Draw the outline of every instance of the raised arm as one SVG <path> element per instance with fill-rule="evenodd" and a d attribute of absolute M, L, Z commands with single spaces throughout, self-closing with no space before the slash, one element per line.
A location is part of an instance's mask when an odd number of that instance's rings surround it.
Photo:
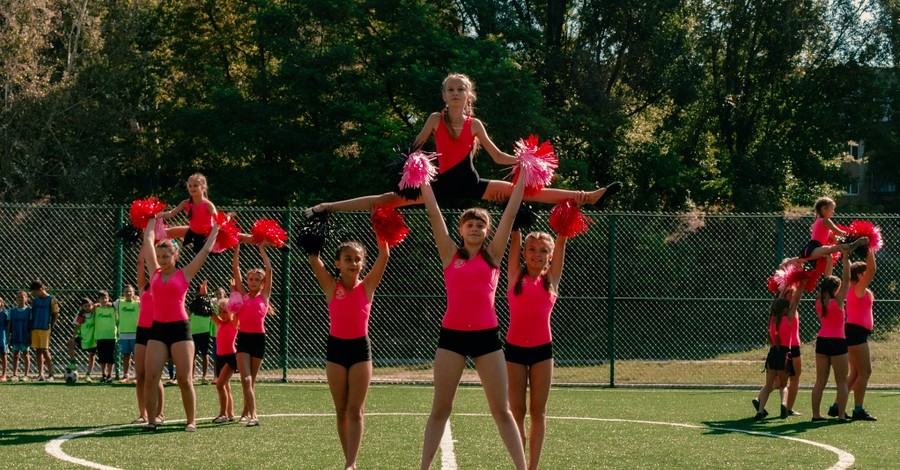
<path fill-rule="evenodd" d="M 432 229 L 434 238 L 443 267 L 447 267 L 451 262 L 457 250 L 457 246 L 455 245 L 450 237 L 446 224 L 430 185 L 427 184 L 422 186 L 422 194 Z"/>
<path fill-rule="evenodd" d="M 843 306 L 850 286 L 850 267 L 849 250 L 841 250 L 842 262 L 842 267 L 841 286 L 835 296 L 835 299 L 839 306 Z"/>
<path fill-rule="evenodd" d="M 246 292 L 243 286 L 242 276 L 239 264 L 239 256 L 240 244 L 238 244 L 233 248 L 232 271 L 232 290 L 240 293 L 245 295 Z"/>
<path fill-rule="evenodd" d="M 508 244 L 512 225 L 522 200 L 525 187 L 525 178 L 519 178 L 513 190 L 509 200 L 498 224 L 492 239 L 487 249 L 491 257 L 497 260 L 501 259 L 505 252 Z"/>
<path fill-rule="evenodd" d="M 487 134 L 483 123 L 478 119 L 473 118 L 471 126 L 473 135 L 478 139 L 481 144 L 495 162 L 502 165 L 514 165 L 519 162 L 514 156 L 500 150 L 492 141 Z"/>
<path fill-rule="evenodd" d="M 860 276 L 855 286 L 855 293 L 857 297 L 862 297 L 868 287 L 873 279 L 877 268 L 876 264 L 875 255 L 873 251 L 871 249 L 867 250 L 866 263 L 866 269 Z"/>
<path fill-rule="evenodd" d="M 510 239 L 511 240 L 507 263 L 507 277 L 508 281 L 507 286 L 507 290 L 512 289 L 517 281 L 523 268 L 521 262 L 522 240 L 522 235 L 520 230 L 515 230 L 511 232 Z"/>
<path fill-rule="evenodd" d="M 271 294 L 273 282 L 273 271 L 270 259 L 267 254 L 266 249 L 267 243 L 263 242 L 259 246 L 260 253 L 264 267 L 265 272 L 262 285 L 260 291 L 264 298 L 268 301 Z"/>
<path fill-rule="evenodd" d="M 787 314 L 788 317 L 792 322 L 795 317 L 796 319 L 799 303 L 803 295 L 803 290 L 802 286 L 798 286 L 794 288 L 790 298 L 790 305 Z"/>
<path fill-rule="evenodd" d="M 194 257 L 188 265 L 183 268 L 183 273 L 185 280 L 189 283 L 203 265 L 208 256 L 217 236 L 219 230 L 219 226 L 214 224 L 207 238 L 206 242 L 200 251 Z"/>
<path fill-rule="evenodd" d="M 387 242 L 379 239 L 378 242 L 378 247 L 379 253 L 370 270 L 362 281 L 367 297 L 371 301 L 375 291 L 381 281 L 386 270 L 387 263 L 390 255 L 390 250 Z"/>
<path fill-rule="evenodd" d="M 152 273 L 160 268 L 156 255 L 155 244 L 155 227 L 157 219 L 155 218 L 150 218 L 144 232 L 144 239 L 142 247 L 146 268 Z"/>
<path fill-rule="evenodd" d="M 328 271 L 318 254 L 309 254 L 307 258 L 319 285 L 326 297 L 326 301 L 330 302 L 335 287 L 336 281 L 332 275 Z"/>
<path fill-rule="evenodd" d="M 565 253 L 567 241 L 567 237 L 564 235 L 558 235 L 555 241 L 553 254 L 549 270 L 549 280 L 552 285 L 557 288 L 560 282 L 565 260 Z"/>

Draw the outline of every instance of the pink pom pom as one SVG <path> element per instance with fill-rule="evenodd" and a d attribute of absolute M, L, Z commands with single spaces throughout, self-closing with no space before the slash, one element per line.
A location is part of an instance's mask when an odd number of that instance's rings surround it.
<path fill-rule="evenodd" d="M 230 295 L 226 303 L 225 307 L 228 312 L 234 314 L 240 311 L 243 305 L 244 300 L 241 292 L 235 291 L 231 291 Z"/>
<path fill-rule="evenodd" d="M 515 143 L 515 155 L 518 161 L 514 169 L 513 184 L 517 181 L 520 175 L 524 175 L 526 187 L 525 196 L 533 196 L 539 193 L 545 187 L 551 184 L 555 171 L 558 167 L 558 162 L 553 148 L 549 141 L 538 144 L 540 138 L 531 134 L 528 139 L 521 139 Z"/>
<path fill-rule="evenodd" d="M 154 196 L 142 199 L 136 200 L 132 203 L 129 213 L 132 223 L 135 227 L 141 230 L 145 229 L 150 218 L 155 216 L 160 212 L 166 209 L 167 205 Z"/>
<path fill-rule="evenodd" d="M 404 240 L 410 231 L 404 221 L 402 214 L 394 208 L 386 208 L 378 207 L 374 209 L 371 217 L 372 223 L 378 239 L 387 243 L 390 248 L 396 246 Z"/>
<path fill-rule="evenodd" d="M 568 237 L 572 237 L 587 232 L 589 223 L 593 223 L 591 219 L 583 215 L 575 201 L 571 199 L 555 205 L 552 209 L 549 220 L 549 224 L 556 233 Z"/>
<path fill-rule="evenodd" d="M 283 247 L 287 239 L 287 234 L 277 221 L 270 219 L 259 219 L 252 225 L 251 232 L 254 242 L 258 244 L 264 242 L 279 248 Z"/>
<path fill-rule="evenodd" d="M 883 240 L 880 227 L 875 225 L 868 221 L 862 220 L 854 220 L 846 230 L 852 238 L 869 237 L 868 248 L 874 252 L 877 251 L 883 247 Z"/>
<path fill-rule="evenodd" d="M 157 244 L 168 239 L 167 226 L 163 219 L 157 219 L 155 223 L 154 230 L 154 237 Z"/>
<path fill-rule="evenodd" d="M 213 218 L 215 224 L 219 226 L 219 230 L 211 250 L 214 253 L 220 253 L 234 247 L 239 243 L 240 238 L 240 228 L 238 227 L 235 219 L 221 212 L 217 212 Z"/>
<path fill-rule="evenodd" d="M 403 173 L 400 181 L 398 185 L 400 189 L 413 188 L 418 188 L 427 183 L 433 181 L 438 171 L 433 162 L 437 158 L 438 153 L 424 152 L 420 150 L 416 150 L 407 156 L 407 159 L 403 167 Z"/>

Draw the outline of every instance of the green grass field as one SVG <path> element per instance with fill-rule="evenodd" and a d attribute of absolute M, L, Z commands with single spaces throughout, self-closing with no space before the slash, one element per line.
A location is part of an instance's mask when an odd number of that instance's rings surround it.
<path fill-rule="evenodd" d="M 555 388 L 550 397 L 548 432 L 541 467 L 549 469 L 611 468 L 714 468 L 755 469 L 769 466 L 804 469 L 845 468 L 872 469 L 895 468 L 900 457 L 895 438 L 900 432 L 900 390 L 873 390 L 867 395 L 867 408 L 880 422 L 810 423 L 809 390 L 802 390 L 796 409 L 804 415 L 783 420 L 774 417 L 754 424 L 750 402 L 755 390 L 698 390 L 579 388 Z M 166 423 L 156 434 L 142 434 L 136 426 L 120 426 L 136 417 L 132 385 L 16 384 L 0 385 L 0 459 L 7 468 L 76 468 L 80 466 L 56 459 L 45 450 L 47 444 L 60 436 L 107 426 L 114 428 L 65 441 L 60 447 L 67 455 L 105 466 L 123 468 L 339 468 L 342 462 L 328 390 L 324 384 L 260 384 L 258 391 L 261 427 L 248 429 L 237 424 L 216 425 L 209 422 L 219 411 L 214 386 L 197 386 L 199 430 L 193 434 L 182 432 L 183 413 L 177 387 L 167 387 Z M 374 385 L 367 400 L 366 432 L 359 460 L 359 468 L 418 468 L 422 434 L 433 390 L 428 386 Z M 478 386 L 461 387 L 451 421 L 455 462 L 462 469 L 512 468 Z M 833 390 L 826 391 L 826 405 L 833 397 Z M 433 468 L 440 468 L 440 454 Z"/>

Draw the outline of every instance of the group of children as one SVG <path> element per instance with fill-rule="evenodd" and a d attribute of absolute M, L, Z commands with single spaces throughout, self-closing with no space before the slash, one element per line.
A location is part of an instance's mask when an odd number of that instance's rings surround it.
<path fill-rule="evenodd" d="M 817 200 L 814 207 L 816 215 L 811 231 L 811 239 L 797 257 L 784 261 L 782 267 L 808 262 L 816 263 L 815 267 L 804 272 L 805 277 L 797 277 L 794 284 L 785 284 L 770 308 L 768 331 L 771 346 L 765 362 L 766 376 L 765 384 L 752 402 L 755 412 L 754 420 L 761 420 L 767 416 L 766 405 L 770 393 L 777 388 L 781 396 L 780 415 L 781 419 L 801 413 L 794 410 L 801 370 L 799 322 L 798 306 L 804 290 L 809 286 L 817 285 L 815 309 L 820 325 L 815 344 L 816 379 L 812 391 L 812 422 L 827 421 L 821 413 L 821 403 L 829 375 L 833 371 L 837 393 L 835 401 L 828 409 L 827 415 L 846 423 L 848 416 L 846 408 L 850 389 L 854 394 L 855 405 L 850 416 L 853 420 L 877 421 L 863 407 L 868 380 L 872 372 L 868 341 L 873 329 L 873 307 L 874 295 L 869 287 L 876 270 L 875 251 L 870 246 L 866 250 L 865 261 L 850 262 L 850 255 L 858 248 L 868 246 L 870 240 L 864 236 L 847 243 L 834 243 L 841 237 L 846 237 L 848 233 L 831 221 L 836 205 L 832 199 L 824 197 Z M 841 264 L 841 277 L 833 276 L 833 255 L 840 254 Z"/>
<path fill-rule="evenodd" d="M 50 350 L 50 332 L 59 317 L 59 306 L 54 296 L 47 293 L 47 286 L 41 279 L 37 279 L 30 284 L 31 300 L 30 306 L 28 293 L 23 290 L 16 293 L 15 305 L 7 308 L 4 301 L 0 297 L 0 362 L 2 362 L 2 373 L 0 373 L 0 382 L 13 381 L 28 381 L 31 368 L 30 350 L 34 350 L 37 368 L 36 381 L 54 381 L 55 377 Z M 8 377 L 8 366 L 7 349 L 12 356 L 12 377 Z M 21 359 L 24 368 L 20 377 L 18 365 Z"/>

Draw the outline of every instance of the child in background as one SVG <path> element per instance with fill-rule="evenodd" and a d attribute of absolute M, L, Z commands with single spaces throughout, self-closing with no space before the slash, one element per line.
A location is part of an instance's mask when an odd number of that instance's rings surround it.
<path fill-rule="evenodd" d="M 103 290 L 98 292 L 97 302 L 94 306 L 94 336 L 96 340 L 98 361 L 100 364 L 103 383 L 111 383 L 114 370 L 116 341 L 117 333 L 116 322 L 117 324 L 116 310 L 110 301 L 110 296 L 107 291 Z"/>
<path fill-rule="evenodd" d="M 51 330 L 59 315 L 59 307 L 55 298 L 47 292 L 47 286 L 41 279 L 35 279 L 30 286 L 32 296 L 31 329 L 31 346 L 35 351 L 38 372 L 37 381 L 45 381 L 44 364 L 47 372 L 46 380 L 53 382 L 55 378 L 51 355 L 49 346 Z"/>
<path fill-rule="evenodd" d="M 118 339 L 119 349 L 122 356 L 122 376 L 121 383 L 128 383 L 130 380 L 130 375 L 132 360 L 136 344 L 136 337 L 137 327 L 140 309 L 140 300 L 135 294 L 135 287 L 129 284 L 124 287 L 123 292 L 123 296 L 112 303 L 117 312 L 119 337 Z"/>
<path fill-rule="evenodd" d="M 237 367 L 235 343 L 238 332 L 236 316 L 226 308 L 227 299 L 220 297 L 217 290 L 217 312 L 210 318 L 217 326 L 217 353 L 215 361 L 216 381 L 216 387 L 219 398 L 219 414 L 212 423 L 234 422 L 234 407 L 230 384 L 230 380 Z"/>
<path fill-rule="evenodd" d="M 83 380 L 88 383 L 92 382 L 90 375 L 93 370 L 96 357 L 97 345 L 95 337 L 95 317 L 93 312 L 94 306 L 89 298 L 85 297 L 81 299 L 80 310 L 71 323 L 74 327 L 73 336 L 69 343 L 69 368 L 72 369 L 76 362 L 75 355 L 76 348 L 88 354 L 88 361 L 86 373 Z"/>
<path fill-rule="evenodd" d="M 218 384 L 218 371 L 217 367 L 218 349 L 217 341 L 218 333 L 218 327 L 214 318 L 210 318 L 210 342 L 211 352 L 210 357 L 214 365 L 213 370 L 213 377 L 212 384 Z M 213 304 L 214 311 L 214 315 L 217 315 L 221 306 L 223 301 L 227 301 L 228 291 L 224 288 L 221 287 L 216 290 L 215 297 Z"/>
<path fill-rule="evenodd" d="M 7 341 L 9 326 L 9 313 L 2 298 L 0 298 L 0 358 L 2 358 L 2 374 L 0 374 L 0 382 L 7 382 Z"/>
<path fill-rule="evenodd" d="M 199 360 L 202 370 L 202 374 L 200 383 L 204 385 L 209 383 L 207 377 L 209 365 L 210 327 L 211 321 L 210 317 L 201 315 L 191 309 L 190 314 L 190 324 L 192 337 L 195 345 L 195 354 Z M 207 280 L 203 280 L 200 284 L 197 291 L 197 296 L 207 296 Z M 195 377 L 196 373 L 191 376 Z"/>
<path fill-rule="evenodd" d="M 9 309 L 9 333 L 10 352 L 12 355 L 12 365 L 13 381 L 18 381 L 18 365 L 20 357 L 23 361 L 24 369 L 21 379 L 23 381 L 27 381 L 30 370 L 31 361 L 29 353 L 29 346 L 31 342 L 31 334 L 30 330 L 32 319 L 32 311 L 31 307 L 27 305 L 28 294 L 23 290 L 16 293 L 16 305 Z"/>

